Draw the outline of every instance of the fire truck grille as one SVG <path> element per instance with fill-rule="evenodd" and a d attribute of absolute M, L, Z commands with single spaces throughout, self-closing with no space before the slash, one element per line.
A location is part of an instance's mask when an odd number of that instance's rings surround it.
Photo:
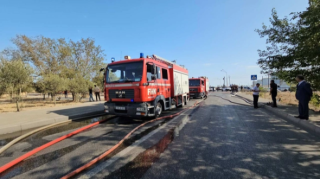
<path fill-rule="evenodd" d="M 192 92 L 196 92 L 199 91 L 195 88 L 190 88 L 189 91 Z"/>
<path fill-rule="evenodd" d="M 109 90 L 109 98 L 118 98 L 129 99 L 133 99 L 134 97 L 134 90 L 132 89 L 125 89 L 123 90 Z"/>

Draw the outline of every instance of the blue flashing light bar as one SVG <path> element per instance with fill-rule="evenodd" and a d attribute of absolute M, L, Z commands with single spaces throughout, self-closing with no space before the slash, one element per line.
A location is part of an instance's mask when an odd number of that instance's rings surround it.
<path fill-rule="evenodd" d="M 144 58 L 144 54 L 142 53 L 140 53 L 140 58 Z"/>
<path fill-rule="evenodd" d="M 131 99 L 131 102 L 134 102 L 134 99 Z"/>
<path fill-rule="evenodd" d="M 111 62 L 114 62 L 115 60 L 115 58 L 113 56 L 111 59 Z"/>

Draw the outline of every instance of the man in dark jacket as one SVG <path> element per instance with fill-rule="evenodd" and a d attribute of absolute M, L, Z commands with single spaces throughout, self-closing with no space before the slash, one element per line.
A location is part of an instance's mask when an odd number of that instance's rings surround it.
<path fill-rule="evenodd" d="M 277 84 L 273 81 L 275 80 L 271 80 L 270 87 L 270 94 L 272 98 L 273 103 L 272 107 L 277 107 L 276 99 L 277 93 Z"/>
<path fill-rule="evenodd" d="M 299 116 L 294 116 L 297 118 L 304 119 L 308 120 L 309 116 L 309 106 L 308 106 L 310 99 L 311 101 L 312 94 L 312 90 L 310 84 L 305 81 L 304 82 L 304 77 L 300 75 L 299 74 L 296 78 L 296 79 L 298 83 L 296 93 L 296 99 L 299 100 Z"/>

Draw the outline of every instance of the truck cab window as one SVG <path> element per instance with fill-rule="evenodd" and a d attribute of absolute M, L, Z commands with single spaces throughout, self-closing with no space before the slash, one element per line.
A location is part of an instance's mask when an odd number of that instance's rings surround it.
<path fill-rule="evenodd" d="M 142 62 L 133 62 L 131 63 L 126 63 L 122 64 L 110 65 L 107 67 L 106 82 L 109 83 L 121 83 L 136 82 L 141 81 L 143 69 L 143 65 Z"/>
<path fill-rule="evenodd" d="M 201 81 L 201 83 L 204 87 L 204 81 Z"/>
<path fill-rule="evenodd" d="M 168 78 L 168 74 L 167 69 L 162 69 L 162 78 L 167 80 Z"/>
<path fill-rule="evenodd" d="M 154 70 L 153 69 L 153 65 L 149 64 L 147 64 L 147 81 L 149 81 L 147 82 L 152 81 L 152 77 Z"/>
<path fill-rule="evenodd" d="M 160 67 L 156 67 L 157 72 L 156 70 L 157 78 L 157 79 L 161 79 L 161 74 Z"/>

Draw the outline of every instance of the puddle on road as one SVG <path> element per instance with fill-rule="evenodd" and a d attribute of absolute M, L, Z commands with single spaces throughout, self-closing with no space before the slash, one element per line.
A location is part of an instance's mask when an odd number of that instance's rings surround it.
<path fill-rule="evenodd" d="M 178 137 L 180 132 L 183 128 L 190 120 L 190 116 L 193 116 L 190 114 L 189 116 L 183 119 L 182 120 L 177 126 L 169 130 L 169 132 L 160 140 L 153 146 L 149 148 L 137 156 L 135 159 L 119 169 L 113 172 L 109 175 L 105 177 L 106 179 L 121 178 L 126 178 L 131 179 L 141 178 L 154 163 L 159 160 L 160 156 L 167 148 L 170 143 L 177 137 Z"/>

